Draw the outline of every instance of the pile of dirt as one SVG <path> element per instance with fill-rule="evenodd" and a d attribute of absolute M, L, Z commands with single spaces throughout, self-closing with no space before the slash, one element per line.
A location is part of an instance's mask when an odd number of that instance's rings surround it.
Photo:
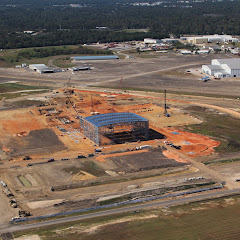
<path fill-rule="evenodd" d="M 74 179 L 72 180 L 79 181 L 91 179 L 97 178 L 95 176 L 91 174 L 84 171 L 81 171 L 79 172 L 72 177 Z"/>

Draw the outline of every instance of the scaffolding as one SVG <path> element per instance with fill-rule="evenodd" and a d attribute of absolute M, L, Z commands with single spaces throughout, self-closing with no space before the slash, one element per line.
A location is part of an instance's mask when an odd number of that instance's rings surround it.
<path fill-rule="evenodd" d="M 101 145 L 101 138 L 104 136 L 110 137 L 117 133 L 119 135 L 120 132 L 128 133 L 135 136 L 143 136 L 147 140 L 149 136 L 149 121 L 146 119 L 138 115 L 133 113 L 124 112 L 122 113 L 113 113 L 101 114 L 87 117 L 83 119 L 80 119 L 80 126 L 83 132 L 83 135 L 93 141 L 96 145 Z"/>

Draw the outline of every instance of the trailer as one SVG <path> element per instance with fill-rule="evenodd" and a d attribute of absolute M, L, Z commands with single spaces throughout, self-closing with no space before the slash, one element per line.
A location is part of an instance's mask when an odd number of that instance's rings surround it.
<path fill-rule="evenodd" d="M 149 145 L 144 145 L 139 147 L 140 149 L 141 150 L 146 149 L 152 147 Z"/>
<path fill-rule="evenodd" d="M 211 77 L 207 76 L 200 79 L 205 82 L 206 82 L 210 80 L 210 78 Z"/>

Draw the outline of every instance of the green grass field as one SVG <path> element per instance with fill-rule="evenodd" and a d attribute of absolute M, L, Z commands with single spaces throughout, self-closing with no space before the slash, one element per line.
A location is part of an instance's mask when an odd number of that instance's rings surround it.
<path fill-rule="evenodd" d="M 54 58 L 53 63 L 53 65 L 57 66 L 61 68 L 71 68 L 69 67 L 77 66 L 77 63 L 72 63 L 70 58 L 66 56 L 65 57 L 61 56 L 63 57 Z"/>
<path fill-rule="evenodd" d="M 48 92 L 49 87 L 44 86 L 40 86 L 24 85 L 16 83 L 3 83 L 5 84 L 0 84 L 0 100 L 5 99 L 11 99 L 15 98 L 20 97 L 24 94 L 25 95 L 30 95 L 34 94 L 45 93 L 47 90 Z M 41 102 L 39 101 L 29 101 L 24 100 L 26 101 L 20 101 L 15 104 L 16 105 L 21 106 L 19 105 L 24 105 L 28 106 L 38 104 Z M 17 91 L 32 90 L 38 90 L 39 88 L 39 91 L 20 92 Z M 45 90 L 40 90 L 42 89 L 47 89 Z"/>
<path fill-rule="evenodd" d="M 159 90 L 143 87 L 144 88 L 138 87 L 128 87 L 123 85 L 123 87 L 119 88 L 119 82 L 118 82 L 114 85 L 115 84 L 111 84 L 111 86 L 107 85 L 96 85 L 98 86 L 89 85 L 89 87 L 96 88 L 102 88 L 126 91 L 134 91 L 145 92 L 164 93 L 164 90 Z M 167 90 L 168 94 L 172 94 L 188 96 L 201 96 L 206 97 L 219 98 L 238 99 L 238 96 L 229 95 L 211 94 L 206 93 L 190 92 L 183 92 Z M 163 98 L 163 95 L 162 96 Z"/>
<path fill-rule="evenodd" d="M 200 107 L 190 107 L 186 109 L 196 116 L 204 120 L 203 123 L 195 125 L 187 126 L 186 129 L 192 132 L 212 137 L 221 142 L 220 146 L 216 148 L 216 151 L 223 153 L 237 152 L 240 148 L 240 134 L 239 136 L 240 128 L 240 121 L 237 119 L 230 116 L 221 115 L 211 112 L 204 108 Z"/>
<path fill-rule="evenodd" d="M 18 177 L 22 184 L 26 187 L 29 187 L 33 185 L 23 176 L 20 176 Z"/>
<path fill-rule="evenodd" d="M 0 100 L 7 99 L 11 99 L 23 96 L 23 94 L 26 95 L 30 95 L 43 93 L 48 92 L 44 90 L 42 91 L 27 92 L 23 93 L 12 93 L 0 94 Z M 16 104 L 21 104 L 19 103 L 18 103 Z"/>
<path fill-rule="evenodd" d="M 51 57 L 42 58 L 28 59 L 18 59 L 18 57 L 17 57 L 19 52 L 23 51 L 25 50 L 17 49 L 13 49 L 9 50 L 4 50 L 0 52 L 0 67 L 7 68 L 15 67 L 16 65 L 20 65 L 23 63 L 30 64 L 34 62 L 36 64 L 45 64 L 47 65 Z M 29 51 L 30 51 L 34 48 L 30 48 Z"/>
<path fill-rule="evenodd" d="M 44 89 L 48 89 L 48 87 L 44 86 L 35 86 L 25 85 L 17 83 L 3 83 L 5 84 L 0 84 L 0 93 L 13 92 L 25 90 L 31 90 Z"/>
<path fill-rule="evenodd" d="M 67 57 L 74 56 L 85 55 L 94 54 L 92 55 L 99 54 L 108 54 L 112 53 L 106 50 L 105 50 L 88 47 L 83 47 L 76 45 L 70 45 L 68 46 L 43 47 L 38 47 L 22 49 L 8 49 L 0 51 L 0 67 L 7 68 L 15 67 L 17 65 L 21 65 L 22 63 L 31 64 L 35 63 L 36 64 L 44 64 L 48 65 L 51 58 L 54 60 L 54 64 L 58 67 L 69 67 L 73 65 L 68 62 L 62 60 Z M 84 50 L 82 51 L 75 51 L 80 48 Z M 72 53 L 76 52 L 76 54 Z"/>
<path fill-rule="evenodd" d="M 240 158 L 232 158 L 234 159 L 231 158 L 229 159 L 215 160 L 208 161 L 204 162 L 205 165 L 214 164 L 223 164 L 228 163 L 239 162 L 240 160 Z"/>
<path fill-rule="evenodd" d="M 87 220 L 55 226 L 29 231 L 15 233 L 15 237 L 25 235 L 38 234 L 43 240 L 69 240 L 97 240 L 147 240 L 238 240 L 240 235 L 240 195 L 213 200 L 209 200 L 168 208 L 128 213 Z M 151 218 L 151 215 L 156 216 Z"/>
<path fill-rule="evenodd" d="M 14 101 L 12 104 L 17 107 L 27 107 L 34 106 L 42 104 L 46 103 L 45 102 L 37 100 L 22 100 L 18 101 Z"/>

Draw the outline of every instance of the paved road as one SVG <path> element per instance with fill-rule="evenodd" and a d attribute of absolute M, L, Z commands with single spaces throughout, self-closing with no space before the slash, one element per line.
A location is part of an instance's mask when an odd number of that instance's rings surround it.
<path fill-rule="evenodd" d="M 202 195 L 197 194 L 192 196 L 172 199 L 164 201 L 150 202 L 139 205 L 130 206 L 98 212 L 94 213 L 90 213 L 82 215 L 63 218 L 62 219 L 50 220 L 42 222 L 37 223 L 23 224 L 25 225 L 17 224 L 13 225 L 13 224 L 4 225 L 0 226 L 0 233 L 14 232 L 18 231 L 27 230 L 54 225 L 66 223 L 99 217 L 128 212 L 135 211 L 142 209 L 176 205 L 189 203 L 211 198 L 212 199 L 226 196 L 237 193 L 240 193 L 240 188 L 232 190 L 221 190 L 211 191 L 210 193 L 200 194 Z"/>

